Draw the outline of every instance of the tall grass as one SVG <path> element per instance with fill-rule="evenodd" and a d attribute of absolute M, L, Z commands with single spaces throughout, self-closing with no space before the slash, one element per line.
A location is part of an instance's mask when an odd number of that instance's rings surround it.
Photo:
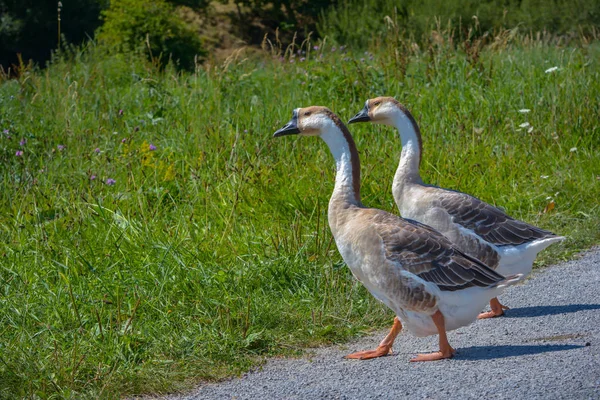
<path fill-rule="evenodd" d="M 333 181 L 333 163 L 326 147 L 316 140 L 271 140 L 272 133 L 289 119 L 292 108 L 316 104 L 327 105 L 345 120 L 360 109 L 367 97 L 394 95 L 412 110 L 423 130 L 425 150 L 422 175 L 431 183 L 466 191 L 504 208 L 514 216 L 570 237 L 545 253 L 542 262 L 555 261 L 599 241 L 600 151 L 599 104 L 600 82 L 600 46 L 558 47 L 536 42 L 482 48 L 451 44 L 441 36 L 423 51 L 400 42 L 373 53 L 355 53 L 319 43 L 271 56 L 245 58 L 241 52 L 222 65 L 209 65 L 190 74 L 162 71 L 136 56 L 104 56 L 92 48 L 54 62 L 46 71 L 21 71 L 21 78 L 0 84 L 0 332 L 0 397 L 105 398 L 148 392 L 164 393 L 190 386 L 194 382 L 240 373 L 269 355 L 295 353 L 303 346 L 340 341 L 367 329 L 388 324 L 392 315 L 355 282 L 339 257 L 327 225 L 326 208 Z M 391 181 L 401 148 L 395 133 L 386 128 L 353 126 L 363 163 L 363 203 L 392 211 Z"/>
<path fill-rule="evenodd" d="M 464 40 L 470 32 L 481 36 L 494 35 L 504 30 L 513 28 L 524 34 L 535 32 L 544 32 L 567 39 L 576 37 L 581 33 L 587 35 L 597 35 L 600 22 L 600 3 L 594 0 L 555 0 L 548 2 L 537 0 L 451 0 L 372 0 L 366 1 L 342 0 L 321 13 L 317 27 L 319 34 L 344 45 L 366 48 L 376 39 L 389 35 L 388 22 L 398 25 L 401 29 L 403 35 L 419 43 L 427 40 L 432 29 L 440 25 L 452 27 L 452 37 Z"/>

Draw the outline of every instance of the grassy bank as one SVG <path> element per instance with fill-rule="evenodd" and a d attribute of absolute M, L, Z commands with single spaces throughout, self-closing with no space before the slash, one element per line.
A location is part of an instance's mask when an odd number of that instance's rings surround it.
<path fill-rule="evenodd" d="M 4 81 L 0 87 L 0 364 L 0 397 L 38 396 L 42 398 L 112 397 L 145 392 L 167 392 L 188 386 L 193 382 L 238 373 L 269 355 L 295 353 L 301 346 L 341 341 L 364 330 L 389 323 L 391 315 L 354 281 L 338 254 L 327 227 L 326 208 L 333 181 L 333 163 L 325 145 L 314 138 L 273 140 L 270 135 L 290 118 L 292 108 L 316 104 L 327 105 L 346 121 L 373 95 L 394 95 L 410 108 L 421 125 L 425 148 L 422 176 L 431 183 L 466 191 L 504 208 L 514 216 L 570 237 L 542 255 L 542 263 L 557 261 L 600 241 L 600 129 L 598 125 L 600 85 L 600 46 L 558 47 L 538 42 L 499 46 L 478 52 L 451 49 L 442 39 L 425 51 L 354 53 L 321 44 L 318 50 L 307 44 L 304 54 L 246 59 L 242 56 L 189 74 L 159 71 L 135 56 L 104 57 L 91 49 L 67 61 L 58 60 L 45 71 L 23 73 L 20 80 Z M 390 187 L 401 145 L 391 128 L 352 126 L 363 161 L 363 202 L 370 206 L 394 210 Z"/>

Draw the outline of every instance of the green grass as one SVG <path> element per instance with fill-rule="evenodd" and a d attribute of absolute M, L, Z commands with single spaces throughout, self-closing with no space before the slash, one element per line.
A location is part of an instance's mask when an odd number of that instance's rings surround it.
<path fill-rule="evenodd" d="M 273 57 L 239 58 L 189 74 L 158 70 L 136 56 L 104 56 L 93 49 L 56 61 L 44 71 L 25 71 L 19 80 L 4 81 L 0 87 L 0 131 L 0 184 L 0 398 L 110 398 L 148 392 L 163 393 L 188 387 L 200 380 L 211 380 L 238 373 L 274 354 L 296 354 L 303 346 L 340 341 L 391 321 L 391 314 L 356 283 L 340 259 L 328 229 L 325 211 L 333 184 L 333 162 L 325 145 L 316 139 L 271 139 L 272 133 L 289 119 L 292 108 L 316 104 L 328 106 L 346 120 L 360 110 L 367 97 L 393 94 L 412 110 L 422 129 L 425 149 L 422 176 L 431 183 L 468 192 L 503 208 L 516 217 L 568 236 L 568 240 L 545 251 L 540 262 L 553 262 L 600 242 L 600 129 L 598 125 L 600 86 L 600 46 L 558 47 L 540 43 L 524 43 L 484 50 L 477 58 L 443 45 L 394 57 L 387 46 L 371 55 L 344 53 L 324 45 L 306 55 L 306 60 Z M 362 125 L 352 127 L 363 162 L 363 203 L 393 211 L 391 183 L 401 146 L 393 129 Z M 557 205 L 552 212 L 542 213 L 551 198 Z M 554 65 L 561 68 L 553 73 L 543 72 Z M 518 128 L 529 121 L 533 131 Z"/>

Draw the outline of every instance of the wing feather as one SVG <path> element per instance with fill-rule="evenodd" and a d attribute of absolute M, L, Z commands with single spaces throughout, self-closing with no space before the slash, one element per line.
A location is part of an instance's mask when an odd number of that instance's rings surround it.
<path fill-rule="evenodd" d="M 470 195 L 463 193 L 440 188 L 436 188 L 438 199 L 434 205 L 447 211 L 453 217 L 453 222 L 471 230 L 486 241 L 498 246 L 510 245 L 514 246 L 545 238 L 556 236 L 555 234 L 510 217 L 502 211 Z"/>
<path fill-rule="evenodd" d="M 382 241 L 387 260 L 397 264 L 403 269 L 414 274 L 425 281 L 433 283 L 444 291 L 454 291 L 476 286 L 481 287 L 488 287 L 501 281 L 505 278 L 481 262 L 459 251 L 445 236 L 428 226 L 411 220 L 406 220 L 383 211 L 372 209 L 372 223 Z"/>

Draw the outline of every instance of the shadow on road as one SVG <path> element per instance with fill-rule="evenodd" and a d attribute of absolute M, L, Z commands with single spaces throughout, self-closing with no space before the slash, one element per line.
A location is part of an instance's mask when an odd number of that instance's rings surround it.
<path fill-rule="evenodd" d="M 570 304 L 566 305 L 544 306 L 513 308 L 505 312 L 504 318 L 518 318 L 533 317 L 571 313 L 587 310 L 596 310 L 600 309 L 600 304 Z"/>
<path fill-rule="evenodd" d="M 567 345 L 549 344 L 547 345 L 510 345 L 488 346 L 477 346 L 462 348 L 459 349 L 455 357 L 456 360 L 483 360 L 504 358 L 516 356 L 530 355 L 544 353 L 576 349 L 586 346 L 576 345 Z"/>

